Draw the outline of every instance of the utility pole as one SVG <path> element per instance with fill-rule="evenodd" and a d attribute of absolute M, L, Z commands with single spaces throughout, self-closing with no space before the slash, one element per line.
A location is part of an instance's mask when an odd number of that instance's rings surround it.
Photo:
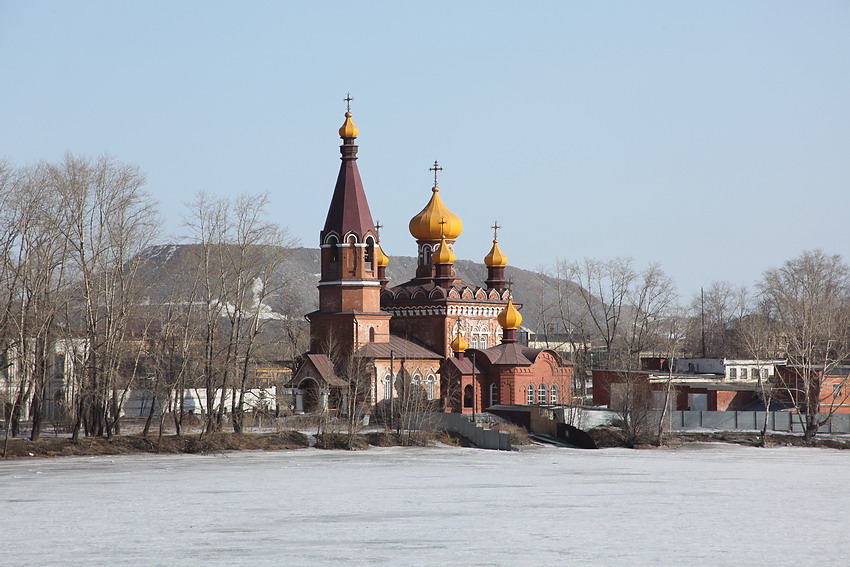
<path fill-rule="evenodd" d="M 472 394 L 473 424 L 476 420 L 476 375 L 475 354 L 475 350 L 472 353 L 472 387 L 473 389 Z"/>
<path fill-rule="evenodd" d="M 395 379 L 394 376 L 394 352 L 395 351 L 391 350 L 390 355 L 390 382 L 388 386 L 389 387 L 390 405 L 390 429 L 393 429 L 394 422 L 395 418 L 394 409 L 394 397 L 393 392 Z"/>
<path fill-rule="evenodd" d="M 702 331 L 701 335 L 702 351 L 702 357 L 706 359 L 706 344 L 705 321 L 704 298 L 704 290 L 701 286 L 701 321 Z"/>

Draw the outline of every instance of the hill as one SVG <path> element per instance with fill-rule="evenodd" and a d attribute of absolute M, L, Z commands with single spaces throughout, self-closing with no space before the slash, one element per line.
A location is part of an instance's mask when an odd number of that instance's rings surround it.
<path fill-rule="evenodd" d="M 279 294 L 269 301 L 270 307 L 276 312 L 298 320 L 305 314 L 318 308 L 318 293 L 316 288 L 320 275 L 319 249 L 299 247 L 286 250 L 286 261 L 281 266 L 279 275 L 285 283 Z M 535 332 L 542 332 L 546 325 L 556 331 L 560 330 L 557 319 L 558 283 L 556 279 L 540 273 L 508 265 L 505 276 L 513 283 L 513 290 L 516 301 L 522 304 L 523 326 Z M 145 270 L 152 283 L 149 295 L 151 301 L 166 301 L 169 284 L 173 278 L 184 278 L 188 276 L 187 267 L 194 265 L 192 260 L 197 257 L 199 246 L 191 244 L 154 246 L 145 250 Z M 416 270 L 417 258 L 409 256 L 392 256 L 387 271 L 390 286 L 410 280 Z M 466 281 L 483 287 L 488 268 L 482 263 L 466 260 L 458 260 L 455 265 L 457 276 Z M 567 301 L 573 309 L 579 309 L 581 302 L 578 286 L 570 282 L 562 283 Z"/>

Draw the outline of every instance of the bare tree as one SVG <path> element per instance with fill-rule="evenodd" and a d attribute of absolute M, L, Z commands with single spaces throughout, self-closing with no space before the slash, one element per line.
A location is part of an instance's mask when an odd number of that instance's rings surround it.
<path fill-rule="evenodd" d="M 21 196 L 19 172 L 0 160 L 0 263 L 0 293 L 2 293 L 2 305 L 0 305 L 0 375 L 3 379 L 3 389 L 0 393 L 3 408 L 4 426 L 4 448 L 3 453 L 5 457 L 9 435 L 17 435 L 22 404 L 26 386 L 21 380 L 14 379 L 14 358 L 17 348 L 15 315 L 19 301 L 19 284 L 20 274 L 17 250 L 21 235 L 21 213 L 20 200 Z"/>
<path fill-rule="evenodd" d="M 30 404 L 31 438 L 38 439 L 41 433 L 47 394 L 47 386 L 54 369 L 54 351 L 57 331 L 55 327 L 56 319 L 65 300 L 65 272 L 64 265 L 68 251 L 68 243 L 57 229 L 57 196 L 50 191 L 46 182 L 47 169 L 45 164 L 24 170 L 21 180 L 19 204 L 20 208 L 20 236 L 16 257 L 16 268 L 18 273 L 19 299 L 16 321 L 19 364 L 22 376 L 31 386 Z"/>
<path fill-rule="evenodd" d="M 573 263 L 569 268 L 568 277 L 579 285 L 580 293 L 584 309 L 580 316 L 570 315 L 571 322 L 589 322 L 595 330 L 595 334 L 604 342 L 606 357 L 609 358 L 615 354 L 617 350 L 615 342 L 622 336 L 621 327 L 624 317 L 624 310 L 629 310 L 628 299 L 638 275 L 634 268 L 634 261 L 630 258 L 618 258 L 607 261 L 586 258 L 580 262 Z M 610 362 L 606 363 L 610 368 Z"/>
<path fill-rule="evenodd" d="M 76 403 L 76 416 L 73 435 L 76 440 L 83 426 L 88 435 L 111 435 L 117 431 L 126 384 L 121 381 L 121 368 L 126 360 L 128 341 L 128 326 L 144 293 L 146 283 L 138 277 L 138 268 L 143 259 L 140 253 L 151 243 L 157 231 L 159 223 L 153 202 L 142 190 L 145 179 L 136 166 L 121 163 L 107 156 L 92 160 L 67 154 L 62 164 L 49 166 L 49 188 L 58 195 L 60 209 L 63 215 L 59 227 L 69 246 L 68 265 L 77 281 L 70 321 L 65 322 L 69 328 L 78 328 L 86 343 L 82 360 L 83 384 Z"/>
<path fill-rule="evenodd" d="M 149 318 L 154 321 L 156 329 L 148 335 L 146 351 L 150 371 L 153 375 L 153 382 L 150 386 L 151 402 L 143 431 L 144 436 L 148 436 L 154 417 L 158 415 L 158 440 L 162 437 L 165 417 L 170 411 L 177 436 L 182 435 L 184 414 L 183 401 L 190 386 L 189 374 L 196 359 L 195 347 L 201 326 L 198 317 L 201 310 L 196 299 L 199 281 L 185 255 L 179 258 L 173 272 L 166 275 L 168 282 L 166 289 L 167 293 L 162 303 L 150 308 L 156 312 Z"/>
<path fill-rule="evenodd" d="M 657 352 L 664 343 L 665 327 L 676 306 L 676 293 L 672 282 L 658 264 L 651 264 L 641 271 L 636 270 L 632 258 L 620 258 L 610 261 L 600 261 L 587 258 L 570 266 L 570 278 L 579 285 L 584 308 L 583 312 L 570 318 L 571 322 L 589 322 L 596 335 L 603 341 L 605 350 L 602 367 L 618 372 L 618 379 L 613 387 L 617 389 L 617 407 L 620 414 L 624 439 L 627 444 L 634 444 L 651 434 L 652 393 L 645 377 L 639 374 L 641 367 L 641 355 L 648 351 Z"/>
<path fill-rule="evenodd" d="M 574 364 L 572 391 L 583 401 L 588 397 L 586 378 L 591 362 L 592 337 L 596 336 L 596 326 L 589 314 L 594 298 L 584 294 L 585 290 L 571 281 L 570 277 L 575 277 L 578 266 L 568 264 L 564 261 L 556 261 L 553 273 L 549 274 L 555 281 L 555 303 L 553 313 L 548 318 L 552 323 L 543 327 L 546 332 L 558 330 L 563 334 L 569 347 L 571 360 Z M 545 294 L 541 290 L 541 305 Z M 576 288 L 582 290 L 576 294 Z"/>
<path fill-rule="evenodd" d="M 765 407 L 765 411 L 760 434 L 759 445 L 764 446 L 766 442 L 770 411 L 776 392 L 776 378 L 771 379 L 768 372 L 774 361 L 783 354 L 778 348 L 778 332 L 776 320 L 770 304 L 764 301 L 751 301 L 752 304 L 745 315 L 738 320 L 736 327 L 736 332 L 739 342 L 747 357 L 754 360 L 758 369 L 758 383 L 759 395 Z"/>
<path fill-rule="evenodd" d="M 190 207 L 187 223 L 197 247 L 202 300 L 205 304 L 204 360 L 203 364 L 206 390 L 206 431 L 220 430 L 227 407 L 227 390 L 231 395 L 229 399 L 234 431 L 240 434 L 244 427 L 244 402 L 251 371 L 251 363 L 256 359 L 263 327 L 270 321 L 282 319 L 282 315 L 270 309 L 269 300 L 281 294 L 286 283 L 284 263 L 293 242 L 279 226 L 263 219 L 269 196 L 243 195 L 235 199 L 215 198 L 201 193 Z"/>
<path fill-rule="evenodd" d="M 693 297 L 690 305 L 691 317 L 686 348 L 690 354 L 705 357 L 736 357 L 742 352 L 735 330 L 736 322 L 744 315 L 747 304 L 747 289 L 742 286 L 738 287 L 727 281 L 716 281 Z"/>
<path fill-rule="evenodd" d="M 686 339 L 686 328 L 687 318 L 682 307 L 673 307 L 662 325 L 663 330 L 659 339 L 659 352 L 667 361 L 667 376 L 665 381 L 660 413 L 657 424 L 655 443 L 658 447 L 665 443 L 665 432 L 669 430 L 669 413 L 673 404 L 675 392 L 673 385 L 674 358 L 680 356 Z"/>
<path fill-rule="evenodd" d="M 67 246 L 57 229 L 55 195 L 47 189 L 45 182 L 46 165 L 39 165 L 18 170 L 12 175 L 0 174 L 3 185 L 2 242 L 3 266 L 3 313 L 0 317 L 0 333 L 7 385 L 7 432 L 18 434 L 20 417 L 27 408 L 31 421 L 31 438 L 38 439 L 43 423 L 48 384 L 55 367 L 55 320 L 62 301 L 65 271 L 63 267 Z"/>
<path fill-rule="evenodd" d="M 838 255 L 827 255 L 821 250 L 810 250 L 776 268 L 766 270 L 758 287 L 764 299 L 775 313 L 777 329 L 784 343 L 790 376 L 785 386 L 803 421 L 804 438 L 809 441 L 815 436 L 820 426 L 828 420 L 835 408 L 830 407 L 825 415 L 821 415 L 824 377 L 850 354 L 850 269 Z"/>

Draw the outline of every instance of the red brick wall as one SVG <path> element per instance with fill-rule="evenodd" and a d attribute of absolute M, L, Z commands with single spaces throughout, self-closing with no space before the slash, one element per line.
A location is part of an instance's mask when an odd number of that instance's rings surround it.
<path fill-rule="evenodd" d="M 714 400 L 715 400 L 713 411 L 733 411 L 752 401 L 754 397 L 754 393 L 749 391 L 732 391 L 723 390 L 715 392 Z M 712 397 L 710 394 L 709 399 L 709 410 L 712 410 Z"/>

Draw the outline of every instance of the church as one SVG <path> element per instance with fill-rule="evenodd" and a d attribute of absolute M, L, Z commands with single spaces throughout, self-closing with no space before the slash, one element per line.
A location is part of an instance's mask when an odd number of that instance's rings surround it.
<path fill-rule="evenodd" d="M 528 348 L 518 343 L 516 334 L 522 319 L 505 277 L 506 258 L 498 244 L 498 224 L 494 224 L 493 244 L 484 258 L 488 274 L 483 287 L 456 278 L 454 244 L 463 231 L 463 221 L 444 204 L 437 184 L 438 162 L 433 163 L 434 181 L 429 202 L 408 224 L 417 248 L 417 269 L 409 281 L 391 286 L 385 272 L 390 260 L 383 251 L 357 165 L 359 129 L 355 126 L 349 104 L 339 134 L 342 140 L 340 168 L 320 240 L 321 269 L 318 310 L 306 315 L 310 325 L 310 349 L 291 381 L 296 393 L 296 413 L 324 410 L 370 414 L 378 408 L 417 402 L 419 408 L 470 414 L 498 404 L 562 404 L 571 402 L 572 364 L 563 362 L 555 351 Z"/>

